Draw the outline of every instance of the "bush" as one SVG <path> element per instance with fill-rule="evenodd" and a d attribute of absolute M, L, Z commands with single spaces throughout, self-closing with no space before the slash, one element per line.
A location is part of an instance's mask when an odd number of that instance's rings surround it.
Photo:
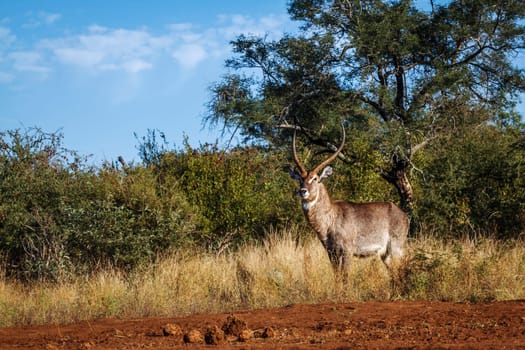
<path fill-rule="evenodd" d="M 66 249 L 68 238 L 67 233 L 64 229 L 65 220 L 64 209 L 75 203 L 78 193 L 73 190 L 76 176 L 78 175 L 81 161 L 76 154 L 61 147 L 62 134 L 46 134 L 38 129 L 31 129 L 26 132 L 17 130 L 0 133 L 0 245 L 3 254 L 8 263 L 9 272 L 28 278 L 51 276 L 70 268 L 72 263 Z"/>
<path fill-rule="evenodd" d="M 243 242 L 260 239 L 270 227 L 282 227 L 300 222 L 302 214 L 293 193 L 295 184 L 282 169 L 281 154 L 260 148 L 239 148 L 225 153 L 208 144 L 195 150 L 188 146 L 182 151 L 172 151 L 157 145 L 155 139 L 143 144 L 144 165 L 108 164 L 100 168 L 87 167 L 85 159 L 62 146 L 62 135 L 43 132 L 38 129 L 8 131 L 0 135 L 0 250 L 8 275 L 27 280 L 36 279 L 57 280 L 71 272 L 90 271 L 101 264 L 109 264 L 120 269 L 130 270 L 173 248 L 196 245 L 217 251 L 239 246 Z"/>
<path fill-rule="evenodd" d="M 181 190 L 185 193 L 195 212 L 198 229 L 198 241 L 209 248 L 221 250 L 229 246 L 235 247 L 246 241 L 260 239 L 270 227 L 284 227 L 291 221 L 296 223 L 301 214 L 293 194 L 293 183 L 282 169 L 281 154 L 257 147 L 235 149 L 228 152 L 220 151 L 213 145 L 204 145 L 197 149 L 192 149 L 187 143 L 184 151 L 168 152 L 164 153 L 159 169 L 165 172 L 164 177 L 169 175 L 170 179 L 177 179 Z"/>
<path fill-rule="evenodd" d="M 427 154 L 427 159 L 423 162 L 422 171 L 427 175 L 420 184 L 416 212 L 419 221 L 423 223 L 427 230 L 446 232 L 450 235 L 461 237 L 467 234 L 489 234 L 501 238 L 518 237 L 525 227 L 523 219 L 525 197 L 523 171 L 524 164 L 523 151 L 516 146 L 516 137 L 511 129 L 502 130 L 486 124 L 473 131 L 463 132 L 459 130 L 454 143 L 444 140 L 436 144 Z"/>
<path fill-rule="evenodd" d="M 68 228 L 70 235 L 69 251 L 75 256 L 75 260 L 91 266 L 99 260 L 108 262 L 115 266 L 129 270 L 143 262 L 150 261 L 160 253 L 174 247 L 190 243 L 188 238 L 194 229 L 191 217 L 191 211 L 182 192 L 175 187 L 169 188 L 157 186 L 156 176 L 150 171 L 141 167 L 133 167 L 122 171 L 112 168 L 103 169 L 88 182 L 84 183 L 86 194 L 92 194 L 94 198 L 83 198 L 78 206 L 69 208 L 67 212 Z"/>
<path fill-rule="evenodd" d="M 87 167 L 84 159 L 63 147 L 61 134 L 45 133 L 38 129 L 8 131 L 0 134 L 0 250 L 6 265 L 7 273 L 25 280 L 34 279 L 56 279 L 74 269 L 90 269 L 101 262 L 110 263 L 121 268 L 130 269 L 173 246 L 184 242 L 193 229 L 189 207 L 181 191 L 174 187 L 157 186 L 157 177 L 149 170 L 139 167 L 120 169 L 109 167 L 99 170 Z"/>

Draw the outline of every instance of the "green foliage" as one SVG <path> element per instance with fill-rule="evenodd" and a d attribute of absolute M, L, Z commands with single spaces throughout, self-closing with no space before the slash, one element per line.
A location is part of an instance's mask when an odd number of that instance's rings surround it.
<path fill-rule="evenodd" d="M 295 185 L 282 169 L 281 154 L 258 148 L 240 148 L 226 152 L 209 145 L 194 149 L 188 146 L 182 151 L 168 150 L 164 137 L 156 138 L 156 132 L 150 132 L 139 146 L 145 166 L 123 164 L 121 168 L 108 164 L 100 168 L 89 168 L 77 154 L 62 147 L 62 135 L 45 133 L 37 129 L 8 131 L 0 135 L 0 253 L 5 263 L 7 273 L 25 280 L 36 279 L 56 280 L 74 271 L 88 271 L 100 264 L 108 264 L 122 269 L 129 270 L 153 259 L 159 254 L 177 247 L 199 246 L 218 251 L 237 246 L 246 241 L 260 239 L 270 227 L 282 227 L 300 222 L 302 214 L 293 193 Z"/>
<path fill-rule="evenodd" d="M 221 125 L 276 147 L 289 147 L 291 134 L 290 125 L 300 125 L 300 136 L 310 144 L 332 151 L 341 119 L 345 122 L 348 135 L 366 135 L 375 159 L 382 160 L 375 170 L 398 191 L 401 207 L 411 213 L 414 209 L 414 174 L 421 166 L 416 163 L 421 152 L 440 137 L 453 132 L 456 124 L 471 120 L 464 111 L 479 108 L 500 112 L 512 110 L 518 94 L 525 91 L 525 76 L 523 68 L 514 66 L 516 54 L 523 51 L 525 7 L 512 2 L 486 0 L 466 1 L 449 1 L 444 4 L 432 4 L 431 11 L 410 0 L 393 1 L 373 0 L 294 0 L 289 3 L 289 13 L 292 19 L 299 21 L 303 29 L 296 35 L 287 35 L 278 40 L 269 41 L 264 38 L 241 35 L 233 43 L 233 57 L 225 62 L 234 71 L 213 89 L 209 115 L 205 120 L 214 125 Z M 497 113 L 497 117 L 485 113 L 485 122 L 495 122 L 499 118 L 507 118 L 509 113 Z M 244 79 L 248 69 L 257 70 L 261 73 Z"/>
<path fill-rule="evenodd" d="M 158 253 L 184 241 L 193 228 L 183 194 L 177 188 L 158 186 L 155 175 L 143 168 L 136 167 L 119 170 L 114 167 L 108 167 L 97 172 L 85 166 L 83 160 L 75 153 L 63 148 L 61 134 L 49 134 L 37 129 L 23 131 L 17 130 L 0 133 L 0 254 L 5 261 L 8 274 L 25 279 L 56 279 L 71 270 L 91 268 L 100 262 L 109 263 L 122 268 L 131 268 L 144 261 L 155 257 Z"/>
<path fill-rule="evenodd" d="M 481 125 L 473 131 L 457 130 L 454 143 L 444 140 L 436 144 L 427 155 L 426 163 L 422 169 L 423 173 L 432 175 L 423 179 L 421 184 L 424 195 L 419 196 L 417 215 L 428 231 L 447 227 L 448 235 L 476 234 L 482 232 L 501 237 L 517 236 L 524 228 L 523 218 L 525 198 L 524 175 L 525 153 L 516 146 L 518 129 L 512 128 L 502 130 L 492 125 Z"/>
<path fill-rule="evenodd" d="M 68 238 L 63 226 L 65 222 L 64 209 L 75 203 L 77 194 L 74 190 L 74 177 L 79 174 L 80 159 L 73 153 L 61 148 L 61 134 L 47 134 L 37 129 L 24 133 L 18 130 L 0 133 L 0 246 L 5 259 L 10 263 L 9 270 L 29 278 L 53 275 L 71 267 L 72 263 L 65 249 Z"/>
<path fill-rule="evenodd" d="M 0 253 L 7 273 L 25 280 L 36 279 L 57 280 L 71 272 L 90 271 L 102 263 L 129 270 L 154 259 L 157 255 L 178 247 L 198 246 L 216 252 L 238 247 L 249 241 L 260 241 L 270 228 L 277 229 L 305 224 L 298 198 L 294 194 L 298 186 L 282 169 L 289 155 L 275 149 L 256 147 L 241 147 L 228 151 L 222 151 L 209 144 L 195 149 L 187 145 L 183 150 L 169 150 L 163 136 L 161 146 L 151 131 L 139 147 L 147 165 L 106 165 L 98 169 L 86 167 L 84 159 L 61 146 L 62 136 L 35 129 L 23 132 L 18 130 L 2 133 L 0 144 Z M 523 173 L 523 130 L 513 125 L 493 125 L 482 123 L 474 132 L 458 125 L 455 135 L 440 139 L 417 161 L 421 165 L 415 186 L 418 196 L 416 215 L 424 230 L 452 236 L 486 232 L 504 237 L 514 237 L 522 231 L 525 196 Z M 326 183 L 333 198 L 357 201 L 395 200 L 395 193 L 382 179 L 377 170 L 383 163 L 382 154 L 373 147 L 366 131 L 350 139 L 347 146 L 352 150 L 346 162 L 334 161 L 334 175 Z M 317 149 L 299 144 L 299 154 L 307 166 L 317 163 L 327 155 Z M 425 280 L 413 280 L 414 288 L 424 287 Z M 310 229 L 300 229 L 305 234 L 310 234 Z"/>
<path fill-rule="evenodd" d="M 352 157 L 349 165 L 339 162 L 334 174 L 328 183 L 330 190 L 339 198 L 359 202 L 382 201 L 389 200 L 395 202 L 399 199 L 393 187 L 383 180 L 378 170 L 383 163 L 382 155 L 374 149 L 374 145 L 367 138 L 367 134 L 358 135 L 356 134 L 345 146 L 345 148 L 351 150 Z"/>
<path fill-rule="evenodd" d="M 70 240 L 69 249 L 77 261 L 91 265 L 97 260 L 104 260 L 119 267 L 129 269 L 154 258 L 160 253 L 172 247 L 191 243 L 189 238 L 194 229 L 191 219 L 191 210 L 182 192 L 177 189 L 176 184 L 171 187 L 157 185 L 157 177 L 150 171 L 141 167 L 134 167 L 122 171 L 112 168 L 103 169 L 88 182 L 78 184 L 85 187 L 79 190 L 88 197 L 83 197 L 76 207 L 68 209 L 66 213 Z"/>
<path fill-rule="evenodd" d="M 181 190 L 185 193 L 196 214 L 195 221 L 198 228 L 197 240 L 208 247 L 221 250 L 230 245 L 236 246 L 249 240 L 261 238 L 270 227 L 282 227 L 293 219 L 297 220 L 297 204 L 292 195 L 291 181 L 280 165 L 281 154 L 259 148 L 238 148 L 231 151 L 220 151 L 212 145 L 204 145 L 197 149 L 192 149 L 187 143 L 184 151 L 168 152 L 164 154 L 161 168 L 166 169 L 168 174 L 177 179 Z"/>

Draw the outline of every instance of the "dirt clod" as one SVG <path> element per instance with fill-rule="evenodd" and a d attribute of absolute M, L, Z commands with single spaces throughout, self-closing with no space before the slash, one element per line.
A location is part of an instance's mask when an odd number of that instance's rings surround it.
<path fill-rule="evenodd" d="M 266 327 L 263 332 L 262 331 L 261 337 L 266 339 L 269 338 L 274 338 L 276 336 L 275 331 L 272 327 Z"/>
<path fill-rule="evenodd" d="M 95 344 L 94 344 L 91 342 L 85 342 L 81 344 L 80 344 L 78 348 L 80 350 L 87 350 L 94 349 Z"/>
<path fill-rule="evenodd" d="M 226 320 L 222 327 L 221 327 L 225 334 L 234 336 L 239 337 L 243 331 L 248 330 L 247 322 L 241 319 L 240 319 L 233 315 L 229 315 Z"/>
<path fill-rule="evenodd" d="M 246 329 L 242 331 L 241 332 L 238 336 L 238 340 L 242 342 L 246 342 L 250 340 L 253 336 L 253 331 L 249 330 L 250 329 Z"/>
<path fill-rule="evenodd" d="M 204 338 L 202 334 L 199 330 L 195 329 L 191 329 L 186 333 L 184 334 L 183 339 L 185 343 L 192 344 L 200 344 L 204 343 Z"/>
<path fill-rule="evenodd" d="M 170 336 L 181 337 L 183 336 L 183 332 L 182 328 L 178 325 L 176 324 L 168 323 L 162 326 L 162 332 L 164 336 Z"/>
<path fill-rule="evenodd" d="M 217 326 L 215 325 L 208 327 L 208 328 L 205 333 L 204 338 L 206 344 L 211 345 L 218 345 L 222 344 L 226 342 L 226 339 L 224 331 Z"/>

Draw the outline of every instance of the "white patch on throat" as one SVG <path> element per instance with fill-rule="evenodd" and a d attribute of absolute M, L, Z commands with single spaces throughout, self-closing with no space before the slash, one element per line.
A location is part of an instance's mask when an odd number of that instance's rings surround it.
<path fill-rule="evenodd" d="M 302 206 L 304 210 L 308 211 L 310 209 L 317 203 L 318 197 L 316 197 L 313 201 L 309 202 L 307 202 L 303 201 Z"/>

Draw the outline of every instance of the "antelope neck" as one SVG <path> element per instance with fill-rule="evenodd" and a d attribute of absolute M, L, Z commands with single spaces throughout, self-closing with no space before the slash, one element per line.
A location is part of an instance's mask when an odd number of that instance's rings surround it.
<path fill-rule="evenodd" d="M 319 197 L 319 195 L 318 193 L 316 197 L 313 201 L 309 202 L 305 202 L 303 199 L 302 205 L 303 209 L 307 211 L 313 207 L 317 202 Z"/>

